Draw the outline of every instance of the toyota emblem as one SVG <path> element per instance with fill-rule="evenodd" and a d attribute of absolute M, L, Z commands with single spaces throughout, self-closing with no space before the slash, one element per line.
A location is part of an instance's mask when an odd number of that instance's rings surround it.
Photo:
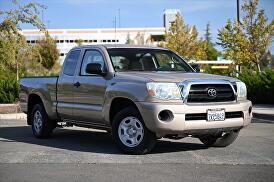
<path fill-rule="evenodd" d="M 208 96 L 211 97 L 216 97 L 217 96 L 217 92 L 216 89 L 212 88 L 211 88 L 207 90 Z"/>

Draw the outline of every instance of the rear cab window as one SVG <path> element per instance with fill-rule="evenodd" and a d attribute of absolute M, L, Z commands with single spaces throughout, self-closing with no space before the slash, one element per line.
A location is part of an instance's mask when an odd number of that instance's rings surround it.
<path fill-rule="evenodd" d="M 74 76 L 77 64 L 77 62 L 79 58 L 81 51 L 82 50 L 74 50 L 70 52 L 65 61 L 64 64 L 63 74 L 70 76 Z"/>

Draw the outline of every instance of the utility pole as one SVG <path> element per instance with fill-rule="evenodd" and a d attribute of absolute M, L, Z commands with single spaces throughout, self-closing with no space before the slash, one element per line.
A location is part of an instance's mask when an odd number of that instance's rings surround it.
<path fill-rule="evenodd" d="M 237 21 L 240 26 L 240 2 L 239 1 L 241 0 L 237 0 Z"/>
<path fill-rule="evenodd" d="M 116 23 L 116 15 L 114 20 L 115 28 L 115 45 L 116 43 L 116 26 L 117 28 Z"/>
<path fill-rule="evenodd" d="M 239 27 L 241 25 L 240 18 L 240 0 L 237 0 L 237 21 Z M 239 75 L 240 70 L 241 72 L 241 66 L 240 65 L 236 65 L 236 71 L 237 69 L 236 77 L 240 76 Z"/>
<path fill-rule="evenodd" d="M 48 19 L 47 23 L 48 25 L 48 29 L 50 29 L 50 21 Z"/>
<path fill-rule="evenodd" d="M 119 28 L 121 28 L 121 24 L 120 13 L 120 7 L 118 10 L 118 18 Z"/>
<path fill-rule="evenodd" d="M 44 25 L 44 10 L 42 8 L 42 22 Z"/>

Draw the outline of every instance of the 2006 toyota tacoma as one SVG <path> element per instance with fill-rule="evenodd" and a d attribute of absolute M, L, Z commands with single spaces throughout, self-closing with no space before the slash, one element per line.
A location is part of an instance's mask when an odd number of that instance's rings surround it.
<path fill-rule="evenodd" d="M 58 126 L 76 126 L 106 130 L 110 132 L 121 151 L 134 154 L 143 154 L 152 150 L 157 140 L 163 137 L 177 139 L 189 136 L 199 138 L 206 146 L 223 147 L 230 145 L 237 137 L 241 129 L 250 123 L 252 116 L 252 103 L 246 99 L 246 87 L 244 83 L 234 78 L 207 74 L 198 73 L 178 55 L 168 49 L 152 47 L 121 45 L 91 45 L 75 47 L 71 50 L 66 57 L 59 77 L 34 77 L 22 78 L 20 82 L 20 103 L 22 109 L 27 115 L 27 123 L 32 126 L 33 135 L 39 138 L 48 138 L 52 133 L 54 128 Z"/>

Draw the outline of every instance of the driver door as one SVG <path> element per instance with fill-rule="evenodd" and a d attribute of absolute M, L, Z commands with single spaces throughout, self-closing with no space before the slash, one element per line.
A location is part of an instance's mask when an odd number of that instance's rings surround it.
<path fill-rule="evenodd" d="M 86 73 L 86 66 L 90 63 L 97 63 L 101 64 L 102 68 L 105 68 L 105 61 L 103 55 L 99 50 L 91 49 L 85 50 L 79 73 L 75 77 L 74 81 L 74 85 L 76 85 L 74 89 L 74 119 L 81 122 L 97 124 L 96 123 L 100 124 L 104 121 L 102 111 L 104 99 L 106 88 L 106 80 L 103 76 L 99 75 L 92 74 Z"/>

